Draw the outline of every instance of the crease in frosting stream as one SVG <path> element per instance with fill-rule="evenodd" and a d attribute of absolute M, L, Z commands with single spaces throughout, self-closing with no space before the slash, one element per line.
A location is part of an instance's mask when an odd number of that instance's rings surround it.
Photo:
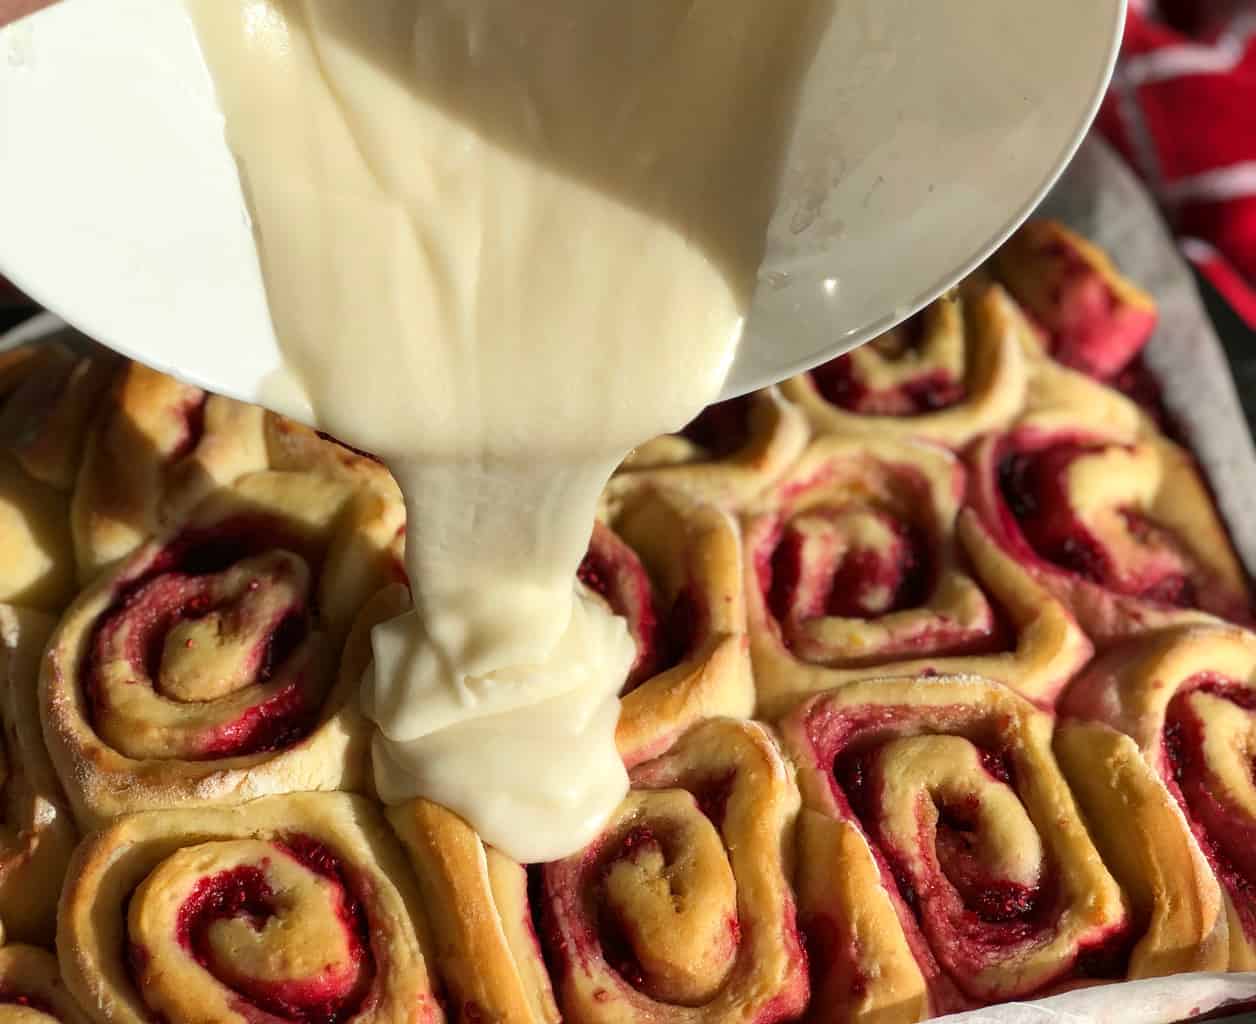
<path fill-rule="evenodd" d="M 718 395 L 733 359 L 753 293 L 801 83 L 833 0 L 369 0 L 186 0 L 214 78 L 249 204 L 272 315 L 287 365 L 281 386 L 306 398 L 319 427 L 384 458 L 405 493 L 412 613 L 377 627 L 362 701 L 377 728 L 373 749 L 377 789 L 389 804 L 422 795 L 457 810 L 490 842 L 520 861 L 552 860 L 573 853 L 593 838 L 626 792 L 627 778 L 613 745 L 619 694 L 635 651 L 624 622 L 575 581 L 601 490 L 616 465 L 640 442 L 680 428 Z"/>

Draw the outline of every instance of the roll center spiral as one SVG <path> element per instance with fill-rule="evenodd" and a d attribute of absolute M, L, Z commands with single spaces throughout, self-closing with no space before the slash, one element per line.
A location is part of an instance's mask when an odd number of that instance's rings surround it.
<path fill-rule="evenodd" d="M 321 848 L 318 860 L 283 842 L 244 839 L 209 843 L 181 849 L 159 864 L 136 890 L 127 918 L 136 969 L 151 1007 L 172 1019 L 194 1019 L 206 985 L 225 988 L 236 998 L 282 1019 L 301 1021 L 343 1021 L 353 1016 L 374 979 L 374 966 L 355 901 L 333 855 Z"/>
<path fill-rule="evenodd" d="M 621 965 L 635 985 L 653 998 L 673 1005 L 698 1006 L 707 1003 L 724 984 L 735 962 L 738 946 L 737 885 L 722 838 L 715 824 L 703 813 L 693 795 L 683 789 L 631 794 L 629 801 L 639 805 L 625 819 L 608 846 L 603 862 L 603 922 L 609 934 L 607 948 L 622 945 L 627 964 Z"/>

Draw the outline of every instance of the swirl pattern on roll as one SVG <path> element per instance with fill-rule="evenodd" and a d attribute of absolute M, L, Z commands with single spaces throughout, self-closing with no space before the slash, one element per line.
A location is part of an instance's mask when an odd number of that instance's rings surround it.
<path fill-rule="evenodd" d="M 980 434 L 1008 424 L 1023 405 L 1033 349 L 1029 323 L 1002 289 L 976 279 L 878 339 L 782 385 L 782 391 L 804 411 L 817 433 L 876 439 L 924 439 L 959 449 Z"/>
<path fill-rule="evenodd" d="M 785 845 L 791 834 L 799 798 L 787 766 L 765 727 L 752 723 L 717 720 L 698 725 L 662 757 L 634 769 L 631 792 L 598 839 L 578 855 L 543 867 L 536 901 L 563 1019 L 588 1024 L 634 1021 L 739 1022 L 763 1024 L 794 1019 L 807 1003 L 808 986 L 804 955 L 796 927 L 793 895 L 787 883 Z"/>
<path fill-rule="evenodd" d="M 1123 976 L 1129 925 L 1120 889 L 1102 864 L 1051 753 L 1052 719 L 1002 685 L 969 677 L 917 677 L 852 683 L 801 705 L 782 724 L 786 745 L 798 768 L 804 804 L 799 827 L 799 901 L 816 987 L 812 1017 L 827 1021 L 913 1020 L 986 1003 L 1024 998 L 1075 979 Z"/>
<path fill-rule="evenodd" d="M 688 496 L 732 510 L 743 505 L 779 477 L 804 448 L 810 433 L 802 412 L 773 387 L 711 406 L 679 433 L 655 438 L 635 450 L 617 471 L 606 492 L 612 505 L 623 490 L 634 491 L 644 484 L 658 485 L 685 492 Z"/>
<path fill-rule="evenodd" d="M 240 808 L 153 812 L 128 816 L 85 841 L 76 853 L 59 918 L 58 945 L 67 985 L 100 1022 L 139 1024 L 153 1020 L 237 1022 L 399 1022 L 433 1024 L 444 1019 L 428 973 L 425 924 L 405 859 L 378 811 L 362 799 L 341 794 L 299 794 L 259 800 Z"/>
<path fill-rule="evenodd" d="M 38 944 L 51 944 L 55 927 L 56 905 L 64 874 L 78 836 L 69 809 L 43 743 L 36 693 L 39 661 L 54 623 L 41 613 L 0 605 L 0 720 L 3 724 L 3 743 L 0 747 L 0 807 L 4 811 L 0 830 L 0 920 L 9 937 Z"/>
<path fill-rule="evenodd" d="M 1173 624 L 1217 618 L 1244 623 L 1252 622 L 1251 595 L 1227 534 L 1191 455 L 1137 420 L 1122 425 L 1106 422 L 1100 409 L 1084 416 L 1077 407 L 1045 405 L 1007 433 L 986 438 L 972 452 L 973 477 L 972 498 L 988 529 L 1003 548 L 1067 606 L 1091 637 L 1104 645 L 1128 635 Z M 1112 399 L 1107 403 L 1120 413 L 1121 407 Z"/>
<path fill-rule="evenodd" d="M 960 512 L 967 480 L 960 461 L 943 448 L 918 442 L 820 438 L 769 493 L 748 511 L 743 520 L 745 579 L 759 712 L 773 718 L 803 697 L 874 672 L 979 672 L 1010 683 L 1035 700 L 1049 702 L 1090 653 L 1089 643 L 1068 614 L 999 552 L 974 517 Z"/>
<path fill-rule="evenodd" d="M 89 580 L 105 567 L 130 553 L 143 542 L 179 522 L 211 491 L 229 485 L 246 474 L 267 468 L 262 410 L 205 392 L 137 363 L 127 363 L 116 377 L 88 441 L 75 486 L 71 515 L 80 578 Z"/>
<path fill-rule="evenodd" d="M 643 483 L 620 496 L 615 513 L 595 526 L 590 546 L 579 570 L 579 581 L 603 598 L 613 611 L 625 619 L 638 651 L 623 692 L 616 743 L 629 766 L 656 755 L 700 720 L 720 716 L 749 717 L 754 706 L 741 577 L 740 541 L 734 521 L 719 508 L 699 502 L 682 491 Z"/>
<path fill-rule="evenodd" d="M 366 728 L 351 697 L 361 680 L 340 677 L 338 666 L 344 639 L 360 607 L 392 577 L 391 543 L 403 513 L 378 498 L 311 474 L 263 472 L 211 497 L 184 526 L 147 544 L 85 591 L 59 625 L 43 668 L 41 707 L 50 751 L 78 816 L 96 825 L 123 811 L 244 801 L 268 793 L 356 787 L 364 771 Z"/>
<path fill-rule="evenodd" d="M 0 949 L 0 1024 L 88 1024 L 88 1018 L 79 1007 L 62 982 L 56 957 L 44 949 L 22 945 L 8 945 Z"/>
<path fill-rule="evenodd" d="M 1153 840 L 1161 860 L 1173 853 L 1172 844 L 1180 845 L 1178 879 L 1186 876 L 1188 857 L 1203 854 L 1224 891 L 1228 929 L 1221 923 L 1210 930 L 1207 901 L 1196 911 L 1184 895 L 1172 900 L 1180 922 L 1201 932 L 1201 940 L 1218 932 L 1222 942 L 1228 930 L 1230 970 L 1256 970 L 1256 784 L 1253 780 L 1251 754 L 1256 728 L 1256 636 L 1236 628 L 1191 626 L 1169 631 L 1113 651 L 1098 661 L 1070 686 L 1061 709 L 1082 724 L 1102 725 L 1127 738 L 1180 808 L 1181 815 L 1160 814 Z M 1148 819 L 1136 818 L 1121 831 L 1127 849 L 1137 834 L 1149 830 Z M 1139 886 L 1149 886 L 1148 871 L 1159 867 L 1135 864 L 1128 869 Z M 1101 731 L 1091 728 L 1090 739 L 1098 743 Z M 1111 799 L 1101 789 L 1092 799 Z M 1179 882 L 1176 887 L 1191 896 L 1191 889 Z M 1122 805 L 1129 803 L 1126 793 L 1117 793 Z M 1191 926 L 1189 912 L 1199 919 Z"/>
<path fill-rule="evenodd" d="M 1024 225 L 992 259 L 992 269 L 1034 320 L 1052 357 L 1064 365 L 1101 379 L 1111 380 L 1128 367 L 1149 340 L 1158 321 L 1155 301 L 1120 274 L 1106 254 L 1056 221 L 1036 220 Z"/>

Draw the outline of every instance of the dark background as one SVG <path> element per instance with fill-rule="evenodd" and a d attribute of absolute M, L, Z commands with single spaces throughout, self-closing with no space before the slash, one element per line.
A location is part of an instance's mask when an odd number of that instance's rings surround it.
<path fill-rule="evenodd" d="M 1251 330 L 1226 304 L 1208 283 L 1197 276 L 1197 283 L 1206 306 L 1227 351 L 1250 427 L 1256 434 L 1256 331 Z"/>

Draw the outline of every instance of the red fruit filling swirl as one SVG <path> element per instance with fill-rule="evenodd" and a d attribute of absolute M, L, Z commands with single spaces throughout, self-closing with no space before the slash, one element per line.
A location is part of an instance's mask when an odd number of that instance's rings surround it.
<path fill-rule="evenodd" d="M 871 618 L 921 606 L 926 601 L 933 586 L 932 545 L 926 532 L 913 524 L 901 522 L 888 512 L 874 509 L 853 511 L 829 509 L 785 525 L 770 558 L 767 574 L 768 606 L 779 622 L 789 625 L 820 617 Z M 862 544 L 861 537 L 872 533 L 882 543 Z"/>
<path fill-rule="evenodd" d="M 873 416 L 914 416 L 939 411 L 959 404 L 966 397 L 966 385 L 947 369 L 922 367 L 919 373 L 908 377 L 890 388 L 877 388 L 870 384 L 860 369 L 860 356 L 846 354 L 812 371 L 812 379 L 821 396 L 831 404 L 852 413 Z M 925 336 L 927 312 L 918 315 L 890 334 L 869 344 L 880 359 L 895 361 L 916 355 Z"/>
<path fill-rule="evenodd" d="M 568 861 L 544 868 L 533 890 L 533 906 L 545 907 L 540 932 L 547 936 L 547 961 L 555 977 L 561 977 L 562 957 L 554 955 L 565 945 L 556 915 L 583 917 L 585 927 L 575 933 L 593 948 L 564 951 L 580 960 L 596 955 L 630 988 L 663 1004 L 700 1007 L 715 997 L 734 969 L 743 938 L 738 912 L 736 890 L 720 834 L 725 808 L 734 780 L 730 777 L 705 781 L 682 814 L 675 818 L 645 811 L 611 829 L 586 850 L 573 870 Z"/>
<path fill-rule="evenodd" d="M 1156 323 L 1154 312 L 1124 303 L 1104 276 L 1072 245 L 1064 241 L 1056 241 L 1040 249 L 1039 257 L 1047 266 L 1052 282 L 1047 298 L 1048 308 L 1041 312 L 1053 356 L 1065 365 L 1100 378 L 1112 377 L 1126 367 L 1148 341 Z"/>
<path fill-rule="evenodd" d="M 661 598 L 636 553 L 605 525 L 597 523 L 590 546 L 578 571 L 579 581 L 603 598 L 614 612 L 626 620 L 637 651 L 624 691 L 630 692 L 647 680 L 680 663 L 701 643 L 706 626 L 705 612 L 694 588 L 687 587 L 679 592 L 665 612 L 660 613 Z"/>
<path fill-rule="evenodd" d="M 938 584 L 938 543 L 931 531 L 888 507 L 854 500 L 850 505 L 835 504 L 812 507 L 784 521 L 753 553 L 759 585 L 783 644 L 799 659 L 816 664 L 851 667 L 911 656 L 971 654 L 991 649 L 1005 640 L 994 608 L 986 601 L 979 613 L 965 620 L 930 606 Z M 855 653 L 842 632 L 829 634 L 825 620 L 862 621 L 878 628 Z M 912 500 L 929 500 L 926 494 L 913 494 Z M 898 615 L 904 612 L 919 613 L 909 618 Z"/>
<path fill-rule="evenodd" d="M 309 733 L 327 680 L 308 657 L 313 619 L 311 572 L 304 559 L 245 531 L 220 531 L 188 539 L 162 552 L 143 575 L 131 581 L 96 625 L 83 671 L 92 726 L 121 752 L 134 757 L 168 756 L 191 760 L 206 760 L 283 749 Z"/>
<path fill-rule="evenodd" d="M 956 940 L 990 952 L 1025 943 L 1047 926 L 1052 901 L 1043 891 L 1049 888 L 1049 878 L 1032 885 L 992 877 L 980 859 L 977 838 L 980 820 L 975 796 L 951 803 L 935 802 L 937 819 L 932 841 L 939 879 L 920 879 L 918 865 L 911 865 L 883 850 L 903 901 L 919 921 L 928 913 L 942 919 L 954 930 Z M 833 776 L 856 816 L 872 838 L 879 838 L 881 804 L 880 751 L 876 747 L 844 753 L 834 761 Z M 983 768 L 994 780 L 1014 789 L 1011 761 L 999 753 L 981 748 L 979 753 Z M 922 825 L 921 841 L 927 839 Z"/>
<path fill-rule="evenodd" d="M 208 972 L 242 999 L 241 1013 L 248 1018 L 250 1006 L 269 1016 L 258 1019 L 290 1021 L 302 1024 L 339 1024 L 359 1014 L 376 972 L 367 920 L 360 900 L 354 895 L 347 871 L 333 852 L 309 836 L 293 835 L 273 844 L 277 856 L 291 857 L 314 874 L 332 882 L 337 914 L 345 930 L 348 961 L 308 979 L 276 981 L 249 976 L 250 964 L 222 962 L 209 937 L 215 923 L 231 920 L 242 921 L 258 933 L 293 899 L 291 894 L 273 892 L 262 865 L 239 867 L 200 879 L 179 909 L 176 941 Z M 132 972 L 142 977 L 149 961 L 146 950 L 136 946 L 130 951 Z"/>
<path fill-rule="evenodd" d="M 1227 889 L 1247 937 L 1256 941 L 1256 821 L 1247 810 L 1256 794 L 1256 767 L 1251 752 L 1251 737 L 1256 731 L 1256 689 L 1215 675 L 1202 675 L 1185 683 L 1167 709 L 1163 740 L 1168 780 L 1217 876 Z M 1236 782 L 1245 792 L 1234 793 Z"/>
<path fill-rule="evenodd" d="M 1037 556 L 1071 574 L 1116 593 L 1178 608 L 1198 608 L 1204 605 L 1193 575 L 1194 561 L 1176 537 L 1134 508 L 1120 509 L 1122 555 L 1076 515 L 1069 486 L 1070 470 L 1079 459 L 1102 453 L 1105 446 L 1066 442 L 1031 451 L 1015 451 L 1005 455 L 998 467 L 1000 491 L 1018 532 Z"/>
<path fill-rule="evenodd" d="M 898 797 L 909 791 L 919 803 L 908 809 L 916 823 L 911 837 L 901 835 L 902 809 L 890 801 L 890 775 L 905 768 L 890 748 L 897 739 L 933 735 L 934 726 L 925 723 L 923 734 L 910 727 L 914 716 L 904 709 L 886 708 L 816 721 L 817 756 L 831 766 L 831 788 L 842 816 L 858 822 L 870 843 L 887 889 L 900 901 L 900 916 L 914 921 L 919 930 L 908 928 L 905 935 L 926 977 L 950 1009 L 964 1005 L 951 1002 L 950 984 L 966 992 L 980 971 L 1002 963 L 1014 963 L 1017 955 L 1048 941 L 1066 908 L 1056 869 L 1045 849 L 1031 877 L 1005 877 L 989 862 L 994 824 L 978 793 L 1001 789 L 1019 804 L 1017 769 L 1010 751 L 951 736 L 975 756 L 977 778 L 957 791 L 946 786 L 899 787 Z M 1061 977 L 1120 977 L 1123 973 L 1132 938 L 1125 929 L 1102 931 L 1074 948 L 1072 962 L 1060 964 Z M 837 950 L 831 924 L 819 914 L 804 923 L 816 952 L 850 964 L 859 962 L 853 951 Z M 947 722 L 955 709 L 932 708 L 928 722 Z"/>

